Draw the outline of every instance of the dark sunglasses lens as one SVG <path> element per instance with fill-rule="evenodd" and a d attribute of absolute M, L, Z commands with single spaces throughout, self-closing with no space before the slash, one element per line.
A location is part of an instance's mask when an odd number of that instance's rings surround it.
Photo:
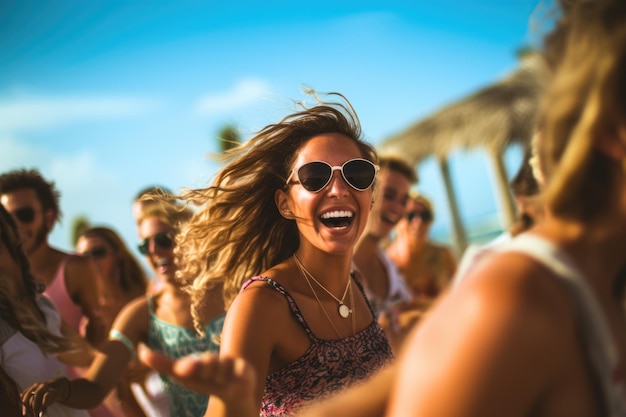
<path fill-rule="evenodd" d="M 331 178 L 332 170 L 330 166 L 321 162 L 311 162 L 303 165 L 298 171 L 298 178 L 302 186 L 307 190 L 313 192 L 317 192 L 324 188 Z"/>
<path fill-rule="evenodd" d="M 138 246 L 139 252 L 144 255 L 149 255 L 149 249 L 150 241 L 154 240 L 155 245 L 156 245 L 163 249 L 170 249 L 173 245 L 173 241 L 171 237 L 170 237 L 168 233 L 160 233 L 148 238 L 144 239 Z"/>
<path fill-rule="evenodd" d="M 19 209 L 14 212 L 15 217 L 22 223 L 27 224 L 33 222 L 35 215 L 34 209 L 31 207 L 25 207 Z"/>
<path fill-rule="evenodd" d="M 107 249 L 104 247 L 96 247 L 86 253 L 93 258 L 101 258 L 105 257 L 108 253 Z"/>
<path fill-rule="evenodd" d="M 161 248 L 168 249 L 172 247 L 173 243 L 172 239 L 166 234 L 158 234 L 154 236 L 154 238 L 155 244 L 161 247 Z"/>
<path fill-rule="evenodd" d="M 431 216 L 429 212 L 413 211 L 414 212 L 409 212 L 407 215 L 407 220 L 410 222 L 417 217 L 421 218 L 421 220 L 425 222 L 429 222 L 431 220 Z"/>
<path fill-rule="evenodd" d="M 148 246 L 149 248 L 149 239 L 144 239 L 139 245 L 138 243 L 138 248 L 139 252 L 143 255 L 147 255 L 149 251 Z"/>
<path fill-rule="evenodd" d="M 348 161 L 343 167 L 343 175 L 346 181 L 354 188 L 361 191 L 365 190 L 373 184 L 376 173 L 376 168 L 371 162 L 364 160 L 354 160 L 352 161 Z"/>

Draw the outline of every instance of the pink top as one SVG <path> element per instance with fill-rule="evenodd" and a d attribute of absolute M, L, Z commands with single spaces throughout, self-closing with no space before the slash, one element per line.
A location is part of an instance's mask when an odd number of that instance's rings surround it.
<path fill-rule="evenodd" d="M 51 299 L 65 322 L 75 331 L 79 333 L 80 322 L 83 315 L 82 310 L 71 298 L 67 290 L 65 279 L 65 273 L 67 264 L 72 257 L 68 255 L 61 260 L 59 267 L 53 279 L 44 292 L 44 294 Z"/>

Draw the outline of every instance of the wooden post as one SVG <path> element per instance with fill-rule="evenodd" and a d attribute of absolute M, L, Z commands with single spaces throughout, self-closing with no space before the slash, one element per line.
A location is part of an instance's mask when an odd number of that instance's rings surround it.
<path fill-rule="evenodd" d="M 453 224 L 453 230 L 455 242 L 459 254 L 462 254 L 465 250 L 468 244 L 465 230 L 459 214 L 458 204 L 450 176 L 450 172 L 447 157 L 438 157 L 438 160 L 444 184 L 445 185 L 448 203 Z"/>
<path fill-rule="evenodd" d="M 517 209 L 510 188 L 505 163 L 504 165 L 503 153 L 495 150 L 488 150 L 494 175 L 495 187 L 497 195 L 496 199 L 499 210 L 498 210 L 501 226 L 503 230 L 507 230 L 515 221 Z"/>

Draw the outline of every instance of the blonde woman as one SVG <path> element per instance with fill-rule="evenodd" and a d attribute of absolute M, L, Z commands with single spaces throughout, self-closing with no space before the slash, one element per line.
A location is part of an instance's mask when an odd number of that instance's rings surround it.
<path fill-rule="evenodd" d="M 58 312 L 50 300 L 40 293 L 44 288 L 38 288 L 30 272 L 27 259 L 21 248 L 16 227 L 9 213 L 0 204 L 0 363 L 3 399 L 10 403 L 4 403 L 2 409 L 3 413 L 23 412 L 18 393 L 37 381 L 61 376 L 51 390 L 57 392 L 69 383 L 66 376 L 65 363 L 74 365 L 87 366 L 91 361 L 95 352 L 62 321 Z M 88 417 L 87 411 L 73 409 L 59 404 L 48 409 L 48 417 Z"/>
<path fill-rule="evenodd" d="M 147 352 L 143 358 L 161 370 L 169 372 L 195 390 L 211 394 L 206 416 L 289 416 L 309 402 L 329 397 L 344 387 L 361 382 L 391 360 L 391 350 L 383 331 L 376 321 L 360 283 L 351 272 L 352 252 L 365 227 L 371 207 L 377 168 L 375 150 L 362 140 L 358 120 L 348 103 L 319 103 L 266 127 L 246 143 L 230 153 L 231 161 L 219 172 L 211 187 L 187 193 L 186 199 L 200 208 L 180 236 L 179 252 L 183 260 L 182 278 L 188 282 L 196 318 L 201 326 L 205 322 L 204 293 L 211 287 L 224 282 L 227 311 L 219 358 L 211 354 L 174 361 Z"/>

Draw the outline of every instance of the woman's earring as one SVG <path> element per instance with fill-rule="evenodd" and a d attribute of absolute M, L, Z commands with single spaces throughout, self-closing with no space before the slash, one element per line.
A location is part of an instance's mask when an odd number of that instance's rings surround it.
<path fill-rule="evenodd" d="M 282 213 L 284 218 L 288 219 L 292 219 L 294 218 L 293 213 L 289 210 L 284 210 Z"/>

